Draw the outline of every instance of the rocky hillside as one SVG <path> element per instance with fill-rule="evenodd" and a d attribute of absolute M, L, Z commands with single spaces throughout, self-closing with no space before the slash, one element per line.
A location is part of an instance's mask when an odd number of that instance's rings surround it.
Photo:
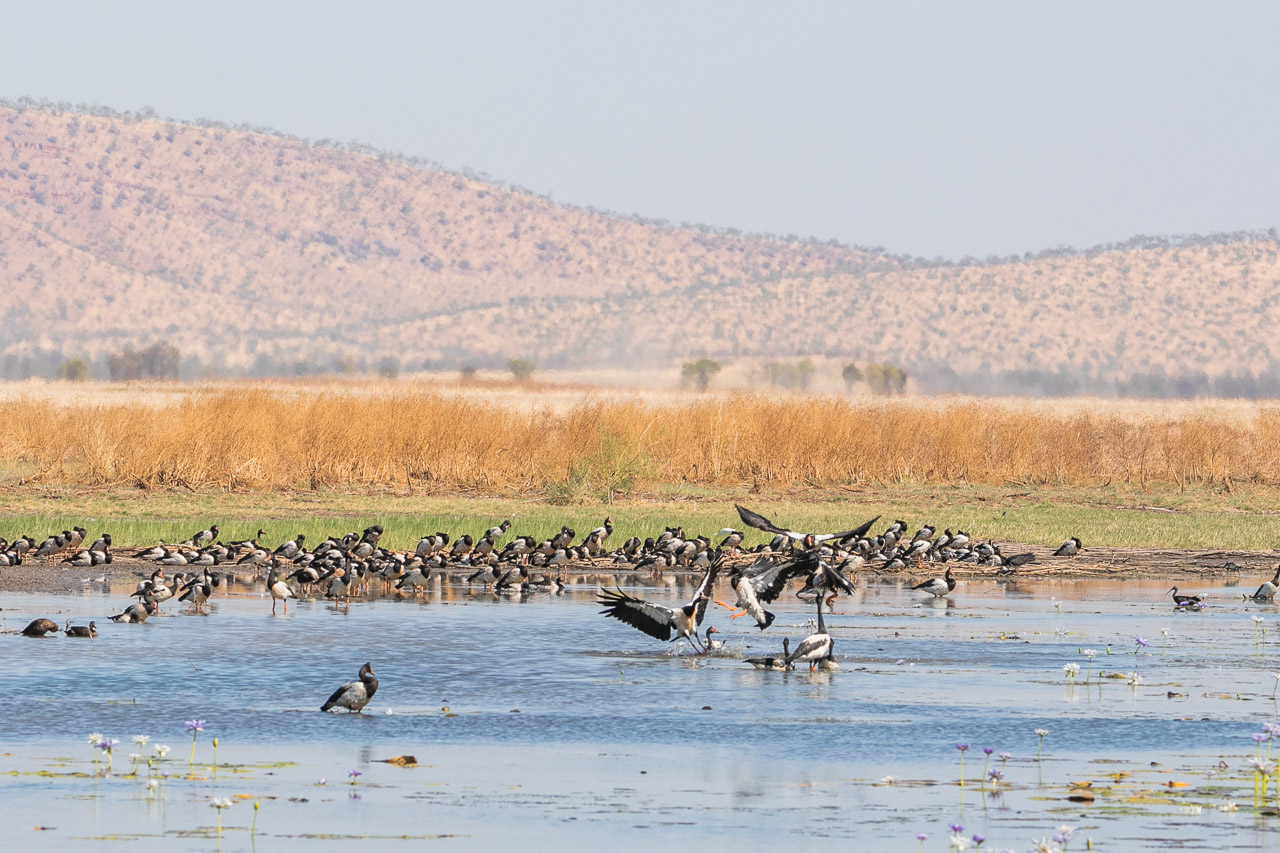
<path fill-rule="evenodd" d="M 100 374 L 110 353 L 167 339 L 189 361 L 224 372 L 287 372 L 392 362 L 404 368 L 500 365 L 524 356 L 543 366 L 654 366 L 693 356 L 759 361 L 808 355 L 894 363 L 941 383 L 1002 375 L 1110 382 L 1140 374 L 1172 377 L 1280 374 L 1280 346 L 1269 333 L 1280 320 L 1280 262 L 1275 232 L 1188 240 L 1139 240 L 1107 249 L 968 264 L 929 263 L 836 245 L 658 223 L 554 203 L 526 192 L 359 147 L 317 144 L 278 135 L 101 111 L 93 114 L 30 104 L 0 106 L 0 312 L 5 376 L 65 357 L 85 357 Z"/>

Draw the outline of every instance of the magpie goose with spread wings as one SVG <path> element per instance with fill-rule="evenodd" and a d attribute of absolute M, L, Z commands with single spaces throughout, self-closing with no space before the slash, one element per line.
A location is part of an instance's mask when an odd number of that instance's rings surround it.
<path fill-rule="evenodd" d="M 718 555 L 710 563 L 692 600 L 682 607 L 671 608 L 628 595 L 616 587 L 612 590 L 600 588 L 597 601 L 606 608 L 600 614 L 613 617 L 659 640 L 670 641 L 676 638 L 686 638 L 701 655 L 708 651 L 696 634 L 704 618 L 708 601 L 710 601 L 715 580 L 723 560 L 723 555 Z"/>

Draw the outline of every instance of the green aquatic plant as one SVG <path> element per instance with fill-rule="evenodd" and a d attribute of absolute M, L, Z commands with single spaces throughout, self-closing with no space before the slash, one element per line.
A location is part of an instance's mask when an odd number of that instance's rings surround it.
<path fill-rule="evenodd" d="M 1265 633 L 1264 619 L 1259 616 L 1250 616 L 1254 626 L 1254 643 L 1255 647 L 1261 644 L 1265 644 Z"/>
<path fill-rule="evenodd" d="M 969 743 L 956 743 L 955 747 L 960 753 L 960 786 L 963 787 L 965 783 L 964 768 L 964 762 L 965 754 L 970 747 Z"/>

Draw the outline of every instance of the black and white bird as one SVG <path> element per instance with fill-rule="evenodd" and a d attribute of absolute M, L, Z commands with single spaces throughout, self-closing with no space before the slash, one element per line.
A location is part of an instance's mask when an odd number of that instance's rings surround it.
<path fill-rule="evenodd" d="M 807 637 L 796 647 L 795 651 L 788 654 L 785 659 L 787 665 L 791 666 L 797 661 L 808 664 L 811 673 L 820 661 L 831 659 L 833 654 L 834 642 L 833 638 L 827 630 L 823 618 L 823 601 L 820 595 L 817 600 L 817 627 L 815 632 Z"/>
<path fill-rule="evenodd" d="M 820 561 L 816 552 L 806 552 L 797 559 L 781 562 L 765 556 L 745 567 L 735 568 L 730 577 L 730 583 L 737 595 L 735 608 L 716 600 L 719 605 L 736 612 L 732 613 L 731 618 L 735 619 L 743 615 L 749 615 L 754 619 L 759 630 L 764 631 L 774 622 L 775 614 L 765 609 L 763 605 L 775 601 L 792 578 L 811 574 L 818 569 Z"/>
<path fill-rule="evenodd" d="M 501 538 L 512 525 L 510 519 L 502 521 L 501 524 L 492 527 L 485 531 L 484 537 L 496 542 L 497 539 Z"/>
<path fill-rule="evenodd" d="M 922 591 L 938 597 L 946 596 L 955 589 L 956 583 L 952 570 L 948 568 L 943 577 L 936 577 L 913 586 L 912 589 Z"/>
<path fill-rule="evenodd" d="M 783 652 L 781 656 L 772 655 L 745 659 L 745 662 L 758 669 L 762 669 L 780 671 L 788 670 L 793 668 L 787 661 L 789 654 L 789 638 L 783 637 Z"/>
<path fill-rule="evenodd" d="M 218 525 L 214 524 L 208 528 L 194 534 L 189 541 L 195 547 L 199 548 L 216 540 L 219 533 Z"/>
<path fill-rule="evenodd" d="M 292 563 L 297 557 L 301 551 L 305 542 L 305 534 L 300 534 L 294 539 L 288 540 L 277 547 L 272 554 L 273 558 L 286 563 Z"/>
<path fill-rule="evenodd" d="M 110 616 L 111 621 L 123 623 L 144 623 L 148 617 L 157 611 L 158 606 L 154 600 L 149 598 L 145 598 L 140 602 L 130 604 L 121 614 Z"/>
<path fill-rule="evenodd" d="M 1176 608 L 1199 607 L 1203 605 L 1203 596 L 1180 594 L 1176 586 L 1169 591 L 1173 599 Z"/>
<path fill-rule="evenodd" d="M 1278 565 L 1275 574 L 1271 580 L 1263 583 L 1251 597 L 1254 601 L 1261 602 L 1267 602 L 1273 600 L 1280 585 L 1280 565 Z"/>
<path fill-rule="evenodd" d="M 1076 556 L 1082 549 L 1082 541 L 1077 537 L 1073 537 L 1061 545 L 1053 554 L 1053 556 Z"/>
<path fill-rule="evenodd" d="M 320 709 L 323 713 L 335 708 L 342 708 L 351 713 L 361 713 L 363 708 L 372 700 L 378 688 L 378 681 L 369 662 L 360 667 L 358 674 L 358 680 L 346 682 L 336 689 Z"/>
<path fill-rule="evenodd" d="M 786 529 L 779 527 L 763 516 L 740 505 L 734 504 L 743 522 L 749 526 L 768 532 L 784 536 L 793 542 L 803 542 L 807 537 L 818 543 L 834 540 L 857 539 L 865 534 L 880 516 L 875 517 L 854 529 L 837 533 L 819 534 L 808 534 Z"/>
<path fill-rule="evenodd" d="M 668 642 L 678 638 L 687 639 L 700 654 L 706 654 L 708 650 L 701 643 L 698 634 L 722 559 L 717 559 L 708 567 L 692 600 L 682 607 L 672 608 L 652 603 L 629 595 L 616 588 L 609 590 L 601 588 L 598 592 L 598 602 L 606 607 L 600 614 L 615 618 L 657 639 Z"/>
<path fill-rule="evenodd" d="M 298 599 L 296 595 L 283 578 L 277 576 L 274 565 L 269 571 L 267 582 L 267 588 L 273 602 L 272 612 L 274 615 L 277 601 L 284 601 L 284 612 L 287 616 L 287 603 L 289 599 Z"/>

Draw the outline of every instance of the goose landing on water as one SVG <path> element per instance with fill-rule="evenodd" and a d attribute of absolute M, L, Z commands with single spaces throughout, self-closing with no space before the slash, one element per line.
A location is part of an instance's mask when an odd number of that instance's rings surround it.
<path fill-rule="evenodd" d="M 350 713 L 361 713 L 363 708 L 370 702 L 378 688 L 378 681 L 370 665 L 367 661 L 360 669 L 358 673 L 359 680 L 343 683 L 320 708 L 323 713 L 335 708 L 344 708 Z"/>
<path fill-rule="evenodd" d="M 674 639 L 688 639 L 700 655 L 708 652 L 698 636 L 698 630 L 703 620 L 719 568 L 723 560 L 721 556 L 717 556 L 708 568 L 692 600 L 681 608 L 670 608 L 630 596 L 618 589 L 609 590 L 601 588 L 598 592 L 598 603 L 606 606 L 600 613 L 617 619 L 657 639 L 668 642 Z"/>

